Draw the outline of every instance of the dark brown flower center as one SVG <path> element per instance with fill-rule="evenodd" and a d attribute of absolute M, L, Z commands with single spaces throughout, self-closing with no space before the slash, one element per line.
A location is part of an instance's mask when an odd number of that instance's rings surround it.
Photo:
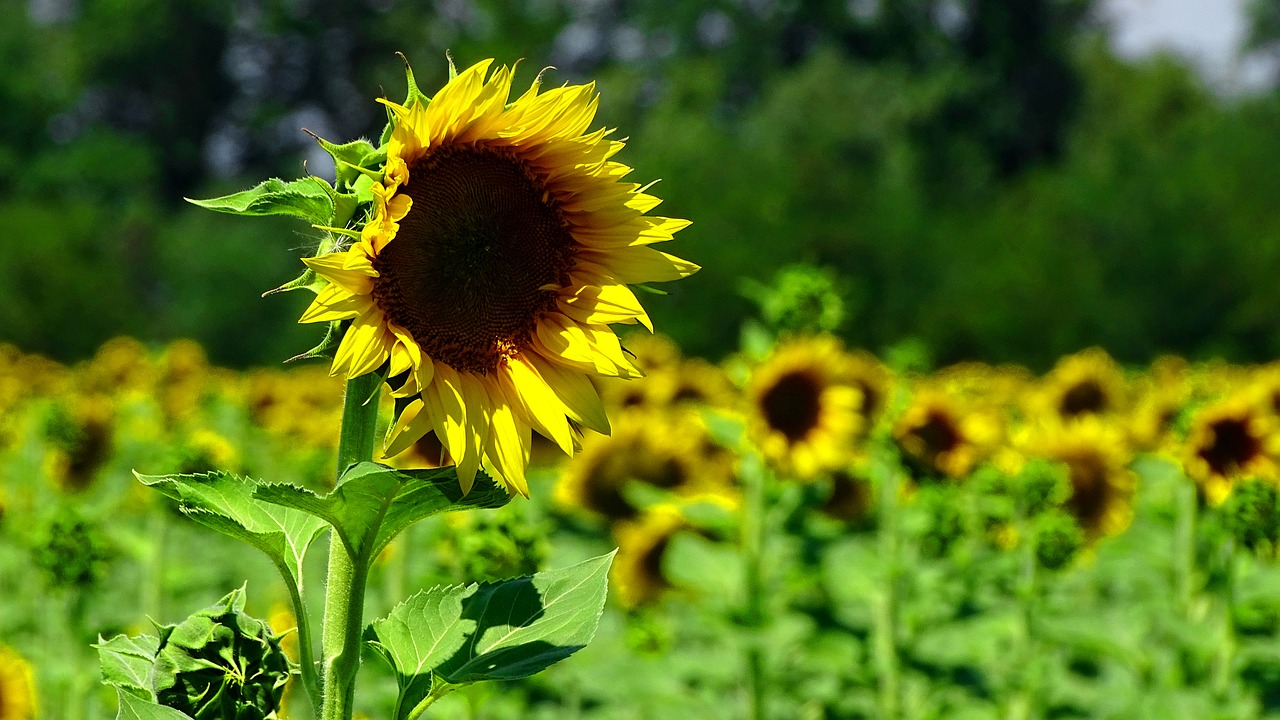
<path fill-rule="evenodd" d="M 944 412 L 938 410 L 934 410 L 929 412 L 924 423 L 917 427 L 911 432 L 919 439 L 926 460 L 931 463 L 935 461 L 938 455 L 954 450 L 959 446 L 962 440 L 960 432 L 952 418 Z"/>
<path fill-rule="evenodd" d="M 1205 460 L 1215 474 L 1226 476 L 1236 473 L 1242 467 L 1261 453 L 1262 448 L 1260 439 L 1254 435 L 1245 419 L 1224 419 L 1213 423 L 1211 427 L 1213 438 L 1209 444 L 1199 449 L 1199 456 Z"/>
<path fill-rule="evenodd" d="M 822 383 L 808 372 L 793 372 L 782 377 L 761 397 L 761 410 L 769 427 L 780 432 L 792 443 L 800 441 L 817 427 L 821 411 Z"/>
<path fill-rule="evenodd" d="M 568 285 L 575 244 L 559 210 L 539 180 L 514 156 L 498 150 L 479 147 L 446 147 L 435 149 L 409 164 L 409 178 L 399 191 L 413 200 L 394 237 L 372 262 L 380 276 L 374 281 L 373 300 L 389 319 L 409 331 L 427 356 L 462 371 L 487 373 L 528 343 L 540 316 L 555 306 L 556 289 Z"/>
<path fill-rule="evenodd" d="M 1070 418 L 1085 414 L 1095 414 L 1103 412 L 1108 409 L 1109 402 L 1106 393 L 1097 381 L 1089 379 L 1072 386 L 1063 396 L 1059 408 L 1060 414 L 1064 417 Z"/>
<path fill-rule="evenodd" d="M 1108 509 L 1112 503 L 1116 490 L 1110 478 L 1110 473 L 1106 460 L 1095 452 L 1084 451 L 1063 458 L 1068 466 L 1069 476 L 1072 487 L 1072 493 L 1067 503 L 1068 510 L 1075 516 L 1086 533 L 1096 534 L 1100 532 Z"/>

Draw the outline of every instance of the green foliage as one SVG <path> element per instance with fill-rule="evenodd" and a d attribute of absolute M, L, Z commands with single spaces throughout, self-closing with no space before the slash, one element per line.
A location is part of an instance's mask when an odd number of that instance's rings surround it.
<path fill-rule="evenodd" d="M 613 559 L 612 553 L 570 567 L 503 582 L 444 587 L 420 592 L 393 609 L 387 617 L 371 623 L 364 638 L 395 670 L 400 689 L 395 720 L 416 717 L 418 704 L 441 695 L 450 686 L 489 680 L 510 680 L 531 676 L 583 648 L 595 633 L 604 603 L 609 568 Z"/>
<path fill-rule="evenodd" d="M 204 474 L 151 476 L 134 474 L 140 481 L 180 503 L 180 510 L 197 522 L 257 548 L 268 556 L 280 571 L 286 581 L 296 587 L 302 574 L 302 566 L 308 547 L 327 527 L 324 521 L 305 512 L 257 499 L 254 492 L 262 485 L 254 480 L 219 471 Z"/>
<path fill-rule="evenodd" d="M 373 462 L 360 462 L 348 468 L 333 491 L 322 497 L 299 486 L 266 484 L 259 487 L 254 496 L 257 500 L 313 515 L 332 526 L 352 557 L 367 562 L 381 551 L 395 536 L 415 522 L 438 513 L 468 508 L 497 508 L 509 503 L 510 495 L 483 472 L 478 472 L 472 490 L 466 494 L 461 491 L 455 467 L 434 469 L 396 470 Z"/>
<path fill-rule="evenodd" d="M 68 508 L 46 520 L 37 532 L 32 553 L 33 564 L 45 574 L 50 586 L 61 589 L 74 588 L 86 589 L 104 578 L 118 553 L 98 523 Z"/>
<path fill-rule="evenodd" d="M 1032 527 L 1034 534 L 1032 538 L 1037 563 L 1046 569 L 1055 570 L 1065 567 L 1078 553 L 1084 546 L 1084 537 L 1082 529 L 1070 514 L 1060 510 L 1053 510 L 1040 515 L 1035 521 Z"/>
<path fill-rule="evenodd" d="M 193 204 L 203 208 L 229 214 L 251 216 L 278 215 L 289 215 L 302 218 L 316 224 L 325 224 L 331 220 L 335 208 L 325 189 L 328 183 L 312 178 L 302 178 L 287 182 L 276 179 L 266 180 L 251 189 L 212 199 L 204 200 L 187 199 Z"/>
<path fill-rule="evenodd" d="M 1268 555 L 1273 554 L 1280 539 L 1280 493 L 1273 482 L 1255 478 L 1249 478 L 1235 484 L 1220 510 L 1226 530 L 1241 546 Z"/>

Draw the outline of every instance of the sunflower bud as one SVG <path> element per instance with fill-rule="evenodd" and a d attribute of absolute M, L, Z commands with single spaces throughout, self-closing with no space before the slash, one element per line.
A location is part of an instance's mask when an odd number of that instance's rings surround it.
<path fill-rule="evenodd" d="M 281 647 L 280 637 L 272 632 L 269 624 L 243 613 L 244 592 L 242 588 L 231 592 L 216 604 L 192 615 L 179 624 L 160 628 L 159 643 L 151 673 L 153 690 L 159 703 L 182 711 L 196 720 L 265 720 L 276 717 L 291 670 L 288 659 Z"/>
<path fill-rule="evenodd" d="M 1063 504 L 1071 497 L 1072 490 L 1066 466 L 1061 462 L 1038 458 L 1028 461 L 1018 475 L 1014 484 L 1014 493 L 1019 506 L 1027 516 L 1038 515 Z"/>
<path fill-rule="evenodd" d="M 1035 550 L 1037 562 L 1040 566 L 1050 570 L 1056 570 L 1066 566 L 1084 545 L 1084 534 L 1076 520 L 1068 513 L 1055 509 L 1042 515 L 1037 520 L 1035 530 Z"/>
<path fill-rule="evenodd" d="M 1274 484 L 1253 478 L 1237 483 L 1221 508 L 1225 529 L 1239 544 L 1250 550 L 1266 552 L 1275 547 L 1280 538 L 1280 496 Z"/>

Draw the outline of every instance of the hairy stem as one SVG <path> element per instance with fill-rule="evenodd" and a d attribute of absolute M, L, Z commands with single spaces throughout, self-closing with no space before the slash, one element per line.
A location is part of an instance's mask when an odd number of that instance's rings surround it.
<path fill-rule="evenodd" d="M 352 720 L 356 672 L 359 668 L 360 640 L 363 629 L 363 607 L 368 574 L 368 558 L 352 558 L 335 531 L 331 536 L 322 637 L 323 664 L 321 720 Z M 351 464 L 372 459 L 378 401 L 377 395 L 381 377 L 371 373 L 351 380 L 347 383 L 337 461 L 337 474 L 339 478 Z"/>

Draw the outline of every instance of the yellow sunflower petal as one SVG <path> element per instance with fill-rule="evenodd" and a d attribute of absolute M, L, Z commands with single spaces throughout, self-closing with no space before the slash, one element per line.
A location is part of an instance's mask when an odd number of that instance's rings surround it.
<path fill-rule="evenodd" d="M 369 298 L 357 295 L 353 295 L 337 285 L 328 285 L 320 291 L 299 320 L 300 323 L 308 323 L 344 320 L 357 317 L 371 306 Z"/>
<path fill-rule="evenodd" d="M 378 275 L 362 252 L 342 252 L 328 254 L 311 258 L 304 258 L 303 262 L 321 277 L 333 284 L 341 287 L 349 293 L 357 295 L 368 295 L 372 289 L 372 278 Z M 346 266 L 349 261 L 353 267 Z"/>
<path fill-rule="evenodd" d="M 609 434 L 610 430 L 609 422 L 598 393 L 595 388 L 585 375 L 572 369 L 562 367 L 536 354 L 531 353 L 527 356 L 530 363 L 546 381 L 548 386 L 569 412 L 569 417 L 585 427 L 605 435 Z"/>
<path fill-rule="evenodd" d="M 455 456 L 458 460 L 457 470 L 463 493 L 467 494 L 471 489 L 476 471 L 479 467 L 490 430 L 489 425 L 494 412 L 493 403 L 483 383 L 478 376 L 468 372 L 462 372 L 457 374 L 461 383 L 462 398 L 467 410 L 468 426 L 465 435 L 466 443 L 464 452 Z"/>
<path fill-rule="evenodd" d="M 574 450 L 572 431 L 566 418 L 570 413 L 526 357 L 517 357 L 508 361 L 507 372 L 498 376 L 504 390 L 518 398 L 525 415 L 536 430 L 556 443 L 562 451 L 571 456 Z"/>
<path fill-rule="evenodd" d="M 359 377 L 375 370 L 389 358 L 391 343 L 381 321 L 381 311 L 371 306 L 367 311 L 355 319 L 345 334 L 336 352 L 331 372 L 332 375 L 343 374 L 349 378 Z"/>

